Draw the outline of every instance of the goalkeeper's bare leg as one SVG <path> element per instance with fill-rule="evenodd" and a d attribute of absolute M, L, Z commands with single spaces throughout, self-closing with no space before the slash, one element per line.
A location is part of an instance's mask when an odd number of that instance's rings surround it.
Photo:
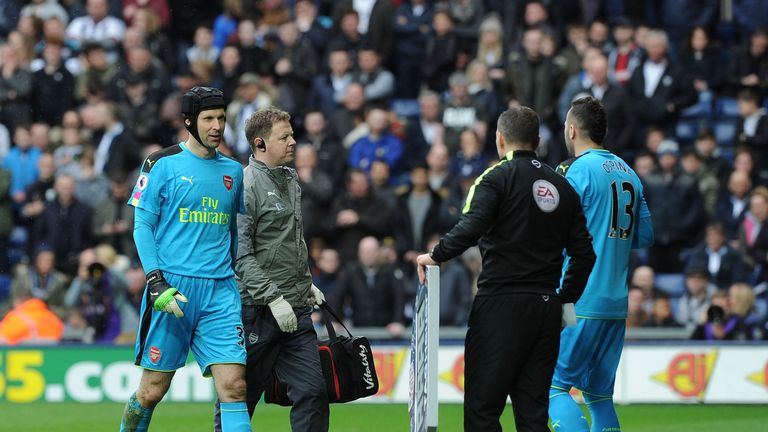
<path fill-rule="evenodd" d="M 246 402 L 246 391 L 245 366 L 241 364 L 215 364 L 210 367 L 214 382 L 219 402 L 221 425 L 222 432 L 251 432 L 250 418 Z"/>
<path fill-rule="evenodd" d="M 168 390 L 175 372 L 167 372 L 155 371 L 144 369 L 139 386 L 136 392 L 132 394 L 125 407 L 120 429 L 121 432 L 144 432 L 148 430 L 149 425 L 154 408 L 162 399 Z"/>

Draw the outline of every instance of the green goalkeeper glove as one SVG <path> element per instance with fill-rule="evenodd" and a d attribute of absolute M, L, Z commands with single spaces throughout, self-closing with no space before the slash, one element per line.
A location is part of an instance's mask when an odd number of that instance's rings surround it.
<path fill-rule="evenodd" d="M 178 318 L 185 316 L 183 312 L 178 305 L 177 300 L 184 303 L 188 303 L 188 299 L 175 288 L 170 286 L 164 278 L 163 273 L 159 270 L 154 270 L 147 274 L 147 281 L 150 300 L 152 307 L 157 311 L 161 311 L 171 313 Z"/>

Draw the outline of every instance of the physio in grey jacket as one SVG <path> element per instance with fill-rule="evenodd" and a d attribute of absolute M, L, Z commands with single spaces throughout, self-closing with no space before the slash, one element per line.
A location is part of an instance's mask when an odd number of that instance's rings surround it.
<path fill-rule="evenodd" d="M 295 431 L 327 431 L 329 414 L 328 400 L 317 349 L 317 337 L 311 318 L 312 309 L 325 301 L 323 294 L 312 282 L 308 264 L 308 254 L 303 232 L 301 209 L 301 192 L 296 171 L 285 166 L 293 160 L 295 145 L 289 113 L 273 108 L 256 111 L 246 122 L 245 134 L 253 152 L 244 173 L 244 198 L 245 214 L 238 215 L 238 248 L 235 268 L 243 305 L 242 314 L 247 355 L 246 377 L 248 410 L 251 416 L 265 388 L 273 378 L 287 384 L 288 396 L 293 402 L 290 418 L 291 429 Z M 220 417 L 217 403 L 215 429 L 220 432 Z"/>

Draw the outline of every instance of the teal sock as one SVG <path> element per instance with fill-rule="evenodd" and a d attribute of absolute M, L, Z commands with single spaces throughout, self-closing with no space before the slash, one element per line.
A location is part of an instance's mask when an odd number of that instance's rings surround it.
<path fill-rule="evenodd" d="M 151 417 L 153 412 L 153 408 L 144 408 L 139 402 L 135 393 L 133 393 L 126 404 L 124 411 L 120 429 L 121 432 L 147 432 Z"/>
<path fill-rule="evenodd" d="M 592 427 L 591 432 L 620 432 L 620 426 L 614 406 L 612 397 L 600 397 L 584 393 L 585 400 L 591 416 L 592 422 Z"/>
<path fill-rule="evenodd" d="M 549 402 L 549 416 L 551 420 L 552 427 L 554 431 L 572 432 L 589 432 L 589 425 L 580 407 L 573 399 L 567 391 L 554 387 L 550 389 Z"/>
<path fill-rule="evenodd" d="M 245 401 L 238 402 L 220 402 L 221 422 L 222 432 L 250 432 L 251 430 L 250 418 L 248 414 L 248 410 Z"/>

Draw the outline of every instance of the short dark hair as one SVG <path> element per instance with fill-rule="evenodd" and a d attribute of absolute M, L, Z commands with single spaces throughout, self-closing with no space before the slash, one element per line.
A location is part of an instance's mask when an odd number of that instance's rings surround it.
<path fill-rule="evenodd" d="M 352 9 L 348 9 L 344 11 L 341 16 L 343 17 L 346 16 L 353 15 L 359 18 L 359 14 L 356 10 Z"/>
<path fill-rule="evenodd" d="M 326 117 L 323 111 L 319 109 L 313 108 L 309 108 L 303 115 L 304 118 L 312 114 L 318 114 L 322 115 L 325 120 Z"/>
<path fill-rule="evenodd" d="M 738 92 L 737 99 L 740 101 L 751 102 L 757 105 L 761 104 L 760 103 L 760 98 L 756 91 L 749 89 L 745 89 Z"/>
<path fill-rule="evenodd" d="M 245 135 L 250 147 L 253 148 L 255 138 L 260 138 L 264 140 L 268 138 L 271 132 L 273 125 L 278 122 L 283 121 L 290 122 L 290 114 L 277 108 L 269 107 L 270 108 L 261 109 L 253 113 L 247 120 L 245 126 Z"/>
<path fill-rule="evenodd" d="M 607 114 L 601 103 L 595 98 L 591 96 L 587 96 L 578 99 L 572 102 L 570 113 L 571 118 L 581 132 L 586 134 L 595 144 L 602 145 L 607 133 Z"/>
<path fill-rule="evenodd" d="M 373 43 L 369 41 L 366 41 L 362 43 L 358 49 L 358 55 L 364 52 L 369 52 L 373 53 L 379 58 L 381 58 L 381 54 L 377 51 L 376 47 Z"/>
<path fill-rule="evenodd" d="M 649 157 L 655 160 L 656 159 L 656 155 L 650 151 L 646 149 L 640 149 L 635 156 L 635 160 L 639 159 L 640 158 Z"/>
<path fill-rule="evenodd" d="M 706 231 L 716 231 L 722 235 L 726 234 L 725 233 L 725 228 L 723 223 L 718 221 L 714 222 L 711 222 L 706 225 Z"/>
<path fill-rule="evenodd" d="M 346 46 L 341 43 L 333 43 L 329 45 L 327 52 L 328 53 L 327 58 L 330 59 L 330 54 L 334 53 L 335 52 L 340 52 L 344 53 L 347 57 L 349 60 L 349 51 L 346 47 Z"/>
<path fill-rule="evenodd" d="M 693 147 L 689 147 L 685 148 L 682 152 L 681 157 L 682 158 L 692 157 L 700 161 L 702 160 L 701 156 L 696 151 Z"/>
<path fill-rule="evenodd" d="M 367 180 L 368 178 L 368 174 L 364 171 L 362 169 L 356 168 L 350 168 L 347 172 L 345 176 L 345 183 L 349 183 L 352 179 L 353 175 L 359 174 L 363 175 Z"/>
<path fill-rule="evenodd" d="M 451 22 L 455 22 L 454 16 L 453 16 L 451 12 L 450 7 L 447 6 L 442 4 L 437 4 L 439 5 L 436 5 L 433 11 L 433 18 L 437 16 L 438 15 L 443 15 L 448 18 Z"/>
<path fill-rule="evenodd" d="M 505 141 L 518 143 L 531 146 L 534 150 L 538 146 L 539 142 L 539 134 L 540 122 L 538 114 L 532 109 L 528 107 L 523 106 L 511 108 L 503 112 L 500 116 L 497 123 L 497 131 L 504 137 Z"/>
<path fill-rule="evenodd" d="M 95 51 L 105 51 L 105 47 L 98 41 L 89 41 L 83 44 L 83 52 L 86 56 L 90 54 Z"/>
<path fill-rule="evenodd" d="M 714 132 L 711 128 L 705 126 L 701 128 L 695 140 L 696 141 L 709 140 L 716 141 L 716 138 Z"/>

